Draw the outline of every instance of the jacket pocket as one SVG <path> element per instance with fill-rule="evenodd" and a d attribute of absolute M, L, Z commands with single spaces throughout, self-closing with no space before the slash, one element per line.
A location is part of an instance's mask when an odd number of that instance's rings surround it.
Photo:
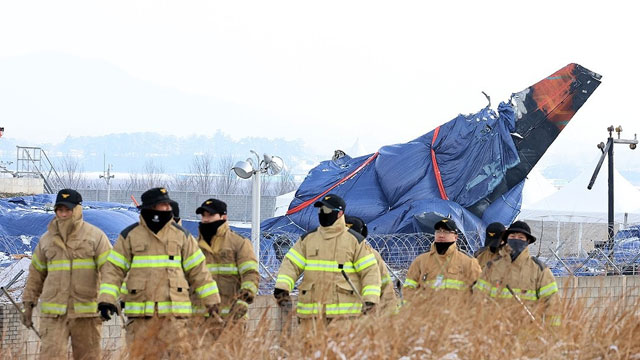
<path fill-rule="evenodd" d="M 85 279 L 81 282 L 77 280 L 74 283 L 74 292 L 77 297 L 81 300 L 93 300 L 97 298 L 98 292 L 98 284 L 95 278 L 95 275 L 92 274 L 93 279 L 89 280 L 90 279 Z"/>
<path fill-rule="evenodd" d="M 148 246 L 147 242 L 142 239 L 136 238 L 138 237 L 134 237 L 132 238 L 131 239 L 131 249 L 133 254 L 140 254 L 145 252 Z"/>
<path fill-rule="evenodd" d="M 359 297 L 355 293 L 349 284 L 344 281 L 336 284 L 336 291 L 339 303 L 359 303 Z"/>
<path fill-rule="evenodd" d="M 127 289 L 128 293 L 125 297 L 125 302 L 137 302 L 143 300 L 145 300 L 146 280 L 141 278 L 136 278 L 132 279 L 130 277 L 127 281 Z"/>
<path fill-rule="evenodd" d="M 305 303 L 307 303 L 314 302 L 315 298 L 314 297 L 314 290 L 315 284 L 312 282 L 306 282 L 302 281 L 304 282 L 299 286 L 299 291 L 298 302 Z"/>
<path fill-rule="evenodd" d="M 59 285 L 54 281 L 49 280 L 51 281 L 45 281 L 43 289 L 41 296 L 41 300 L 45 302 L 51 302 L 57 294 Z"/>
<path fill-rule="evenodd" d="M 190 301 L 189 296 L 189 285 L 187 281 L 182 277 L 169 277 L 170 289 L 170 298 L 172 302 L 185 302 Z"/>

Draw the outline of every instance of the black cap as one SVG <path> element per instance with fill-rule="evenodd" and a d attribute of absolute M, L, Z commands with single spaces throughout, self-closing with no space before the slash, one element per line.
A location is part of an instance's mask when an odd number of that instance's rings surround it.
<path fill-rule="evenodd" d="M 206 211 L 212 214 L 216 214 L 225 215 L 227 214 L 227 204 L 220 200 L 211 198 L 203 202 L 201 206 L 196 209 L 196 214 L 202 214 Z"/>
<path fill-rule="evenodd" d="M 494 222 L 494 223 L 489 224 L 486 229 L 486 233 L 485 242 L 488 240 L 496 240 L 501 239 L 502 235 L 506 228 L 503 224 L 498 222 Z"/>
<path fill-rule="evenodd" d="M 174 219 L 179 219 L 180 217 L 180 210 L 178 202 L 172 200 L 169 202 L 172 209 L 172 211 Z"/>
<path fill-rule="evenodd" d="M 164 188 L 157 187 L 159 188 L 153 188 L 146 191 L 141 195 L 142 204 L 138 207 L 141 209 L 147 209 L 151 208 L 155 205 L 161 203 L 171 203 L 172 199 L 169 198 L 168 191 Z"/>
<path fill-rule="evenodd" d="M 535 242 L 536 238 L 531 233 L 530 227 L 526 222 L 522 221 L 516 221 L 503 233 L 502 238 L 506 241 L 509 234 L 514 233 L 520 233 L 525 234 L 530 244 Z"/>
<path fill-rule="evenodd" d="M 434 225 L 434 230 L 437 230 L 442 228 L 446 229 L 450 231 L 455 231 L 459 230 L 455 222 L 451 219 L 447 218 L 443 218 Z"/>
<path fill-rule="evenodd" d="M 359 233 L 364 237 L 366 238 L 368 234 L 368 230 L 366 225 L 363 220 L 358 217 L 345 215 L 345 221 L 348 227 L 353 230 Z"/>
<path fill-rule="evenodd" d="M 82 200 L 82 196 L 76 191 L 72 189 L 63 189 L 58 192 L 55 203 L 54 207 L 57 207 L 58 205 L 62 205 L 70 209 L 73 209 L 77 205 L 81 204 Z"/>
<path fill-rule="evenodd" d="M 342 198 L 337 195 L 333 194 L 328 194 L 324 196 L 314 204 L 314 207 L 326 206 L 331 209 L 343 211 L 346 209 L 346 203 Z"/>

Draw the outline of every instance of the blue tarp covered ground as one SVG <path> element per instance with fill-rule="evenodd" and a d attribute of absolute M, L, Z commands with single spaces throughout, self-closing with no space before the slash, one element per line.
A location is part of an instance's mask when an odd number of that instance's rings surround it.
<path fill-rule="evenodd" d="M 466 209 L 493 192 L 503 179 L 507 170 L 519 163 L 518 153 L 510 134 L 515 130 L 515 115 L 511 104 L 501 103 L 497 113 L 488 107 L 473 115 L 461 115 L 439 127 L 407 143 L 385 146 L 376 153 L 356 158 L 345 156 L 335 160 L 326 160 L 311 170 L 299 188 L 286 216 L 265 220 L 262 224 L 263 231 L 276 232 L 303 233 L 318 226 L 317 213 L 313 206 L 313 199 L 327 190 L 344 198 L 347 204 L 346 214 L 360 217 L 368 224 L 369 232 L 375 234 L 410 233 L 433 232 L 432 226 L 441 217 L 453 218 L 467 238 L 471 252 L 482 245 L 485 225 L 496 220 L 509 225 L 518 214 L 521 203 L 523 182 L 504 193 L 487 208 L 480 218 Z M 439 189 L 432 151 L 433 149 L 444 192 Z"/>

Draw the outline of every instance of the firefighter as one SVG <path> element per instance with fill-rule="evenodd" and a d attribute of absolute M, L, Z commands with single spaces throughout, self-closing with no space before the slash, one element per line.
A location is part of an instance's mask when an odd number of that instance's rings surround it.
<path fill-rule="evenodd" d="M 497 221 L 487 226 L 485 236 L 485 246 L 479 249 L 474 255 L 483 269 L 488 262 L 495 259 L 499 256 L 499 252 L 504 249 L 506 242 L 502 239 L 502 235 L 505 230 L 505 226 Z"/>
<path fill-rule="evenodd" d="M 288 252 L 282 262 L 273 293 L 279 306 L 284 306 L 291 303 L 289 294 L 293 289 L 298 278 L 304 273 L 303 279 L 300 285 L 296 312 L 303 332 L 307 333 L 316 327 L 318 319 L 323 318 L 327 322 L 352 319 L 370 311 L 379 303 L 381 292 L 381 282 L 380 275 L 374 255 L 358 233 L 347 228 L 344 216 L 346 205 L 343 199 L 333 194 L 327 194 L 314 204 L 318 211 L 320 227 L 303 235 Z M 353 286 L 342 276 L 342 269 L 347 274 Z"/>
<path fill-rule="evenodd" d="M 32 310 L 40 298 L 40 313 L 41 355 L 52 358 L 66 358 L 68 340 L 70 336 L 74 359 L 101 359 L 101 323 L 96 314 L 99 279 L 99 272 L 106 260 L 111 246 L 107 237 L 101 230 L 83 220 L 81 201 L 82 197 L 76 190 L 64 189 L 58 192 L 54 206 L 55 216 L 48 226 L 47 231 L 41 238 L 34 251 L 26 286 L 23 294 L 25 326 L 29 327 L 32 323 Z"/>
<path fill-rule="evenodd" d="M 182 226 L 182 222 L 180 216 L 180 211 L 178 202 L 177 202 L 173 200 L 168 204 L 170 204 L 172 213 L 173 213 L 173 219 L 177 224 Z"/>
<path fill-rule="evenodd" d="M 456 244 L 458 236 L 458 227 L 452 219 L 445 218 L 434 224 L 435 238 L 429 251 L 418 256 L 410 266 L 403 288 L 407 300 L 418 294 L 444 293 L 448 295 L 470 293 L 470 289 L 481 273 L 481 269 L 476 259 L 458 250 Z"/>
<path fill-rule="evenodd" d="M 393 286 L 392 280 L 387 265 L 382 258 L 379 252 L 372 247 L 365 241 L 369 248 L 369 249 L 374 255 L 378 264 L 381 278 L 381 295 L 379 307 L 382 309 L 391 309 L 396 310 L 398 302 Z M 363 239 L 366 239 L 368 235 L 368 229 L 363 220 L 358 217 L 345 215 L 345 221 L 348 228 L 357 232 L 362 235 Z"/>
<path fill-rule="evenodd" d="M 502 237 L 507 243 L 509 252 L 493 261 L 488 262 L 479 280 L 474 286 L 474 290 L 494 298 L 512 302 L 514 306 L 518 306 L 507 286 L 524 302 L 527 307 L 534 306 L 537 311 L 543 315 L 545 323 L 551 326 L 558 326 L 562 323 L 559 311 L 558 286 L 552 273 L 542 261 L 530 255 L 528 246 L 536 241 L 536 238 L 532 235 L 528 224 L 522 221 L 516 221 L 504 232 Z"/>
<path fill-rule="evenodd" d="M 201 215 L 201 221 L 199 225 L 199 231 L 198 244 L 205 256 L 207 266 L 213 278 L 217 282 L 221 298 L 220 309 L 221 316 L 226 320 L 230 318 L 234 320 L 246 319 L 248 308 L 257 294 L 260 276 L 258 270 L 258 263 L 251 242 L 233 231 L 229 228 L 226 203 L 217 199 L 208 199 L 196 210 L 196 214 Z M 204 313 L 202 308 L 198 306 L 198 302 L 194 301 L 196 311 Z"/>
<path fill-rule="evenodd" d="M 102 278 L 98 300 L 98 308 L 104 320 L 109 320 L 112 315 L 118 312 L 116 303 L 122 285 L 122 297 L 125 303 L 124 311 L 128 318 L 126 337 L 127 344 L 131 346 L 135 339 L 139 349 L 150 351 L 145 356 L 156 356 L 158 352 L 171 348 L 173 341 L 183 336 L 186 328 L 186 318 L 192 314 L 192 306 L 189 295 L 189 289 L 193 288 L 198 297 L 212 316 L 217 316 L 220 299 L 216 283 L 207 270 L 204 255 L 189 232 L 174 222 L 167 190 L 163 188 L 153 188 L 142 194 L 141 214 L 138 222 L 122 230 L 101 271 Z M 126 284 L 121 284 L 126 277 Z"/>

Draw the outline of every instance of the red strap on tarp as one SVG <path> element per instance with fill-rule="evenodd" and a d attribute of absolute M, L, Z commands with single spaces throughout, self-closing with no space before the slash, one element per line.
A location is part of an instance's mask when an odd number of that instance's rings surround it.
<path fill-rule="evenodd" d="M 437 137 L 439 133 L 440 125 L 434 130 L 434 134 L 432 139 L 431 148 L 431 155 L 434 172 L 439 191 L 442 199 L 449 200 L 444 187 L 441 176 L 437 161 L 435 154 L 434 148 L 433 146 Z"/>
<path fill-rule="evenodd" d="M 299 205 L 287 211 L 286 215 L 290 215 L 297 212 L 314 203 L 320 198 L 339 185 L 350 179 L 354 176 L 360 171 L 374 160 L 379 154 L 379 152 L 376 152 L 357 168 L 345 177 L 340 180 L 336 183 L 323 192 L 311 199 L 306 201 Z"/>

